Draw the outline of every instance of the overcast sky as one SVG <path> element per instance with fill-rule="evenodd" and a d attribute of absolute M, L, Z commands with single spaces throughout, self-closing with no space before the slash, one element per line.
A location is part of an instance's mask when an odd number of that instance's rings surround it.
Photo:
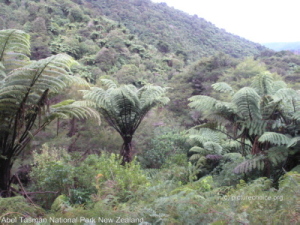
<path fill-rule="evenodd" d="M 166 2 L 168 5 L 186 12 L 192 15 L 196 14 L 201 17 L 212 23 L 218 27 L 223 28 L 228 32 L 238 35 L 252 41 L 260 43 L 275 42 L 293 42 L 300 41 L 300 0 L 220 0 L 151 0 L 154 2 Z"/>

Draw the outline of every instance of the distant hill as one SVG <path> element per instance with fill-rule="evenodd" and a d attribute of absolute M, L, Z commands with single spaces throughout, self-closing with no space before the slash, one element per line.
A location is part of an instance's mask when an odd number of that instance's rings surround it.
<path fill-rule="evenodd" d="M 264 43 L 263 45 L 271 49 L 276 51 L 289 50 L 295 52 L 300 52 L 300 41 L 298 42 L 282 42 L 268 43 Z"/>
<path fill-rule="evenodd" d="M 185 52 L 193 62 L 200 57 L 213 55 L 220 51 L 235 57 L 242 57 L 256 54 L 265 49 L 265 47 L 229 33 L 222 29 L 217 28 L 216 26 L 202 18 L 195 15 L 193 16 L 168 6 L 164 3 L 154 3 L 149 0 L 95 0 L 91 3 L 100 8 L 101 13 L 114 20 L 125 25 L 131 32 L 137 35 L 140 39 L 149 44 L 153 44 L 159 48 L 176 52 Z"/>
<path fill-rule="evenodd" d="M 31 35 L 31 59 L 40 59 L 58 53 L 67 53 L 81 63 L 76 72 L 94 84 L 99 77 L 111 76 L 121 83 L 133 83 L 144 81 L 161 84 L 167 83 L 173 75 L 184 70 L 188 66 L 204 57 L 210 57 L 223 52 L 235 58 L 242 58 L 248 56 L 258 55 L 268 48 L 261 45 L 247 40 L 218 28 L 204 19 L 197 16 L 193 16 L 170 7 L 163 3 L 154 3 L 149 0 L 29 0 L 0 0 L 0 29 L 22 29 Z"/>

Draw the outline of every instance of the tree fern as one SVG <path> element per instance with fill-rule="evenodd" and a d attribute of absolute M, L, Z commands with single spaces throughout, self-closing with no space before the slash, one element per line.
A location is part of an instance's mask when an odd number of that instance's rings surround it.
<path fill-rule="evenodd" d="M 222 141 L 213 140 L 215 144 L 219 144 L 222 149 L 222 154 L 229 152 L 238 152 L 245 156 L 252 157 L 236 167 L 235 172 L 242 173 L 251 171 L 255 168 L 259 170 L 264 170 L 264 175 L 269 176 L 277 171 L 271 171 L 271 165 L 279 165 L 287 156 L 278 150 L 278 156 L 274 148 L 288 151 L 299 143 L 299 135 L 300 109 L 300 100 L 298 92 L 290 88 L 282 81 L 273 81 L 273 75 L 268 72 L 263 72 L 253 78 L 253 82 L 251 87 L 244 87 L 234 93 L 228 103 L 208 96 L 194 96 L 188 100 L 192 101 L 189 106 L 201 112 L 208 123 L 197 126 L 198 132 L 205 127 L 210 127 L 216 131 L 221 123 L 227 128 L 221 132 L 226 133 L 233 141 L 220 140 Z M 190 134 L 190 140 L 192 144 L 208 151 L 204 144 L 211 141 L 209 136 L 195 132 Z M 224 83 L 216 83 L 212 87 L 219 92 L 232 90 Z"/>
<path fill-rule="evenodd" d="M 64 102 L 51 109 L 50 99 L 53 95 L 63 91 L 69 85 L 75 83 L 82 85 L 89 86 L 83 79 L 73 76 L 71 72 L 71 66 L 76 63 L 69 55 L 61 54 L 37 61 L 30 61 L 26 55 L 29 55 L 29 36 L 22 31 L 14 30 L 7 30 L 5 31 L 0 31 L 0 68 L 2 76 L 0 84 L 0 151 L 0 190 L 1 196 L 9 196 L 10 180 L 10 171 L 15 160 L 23 151 L 32 138 L 49 124 L 54 118 L 67 118 L 72 117 L 85 118 L 89 115 L 99 119 L 98 114 L 92 109 L 87 106 L 73 102 Z"/>
<path fill-rule="evenodd" d="M 99 88 L 93 88 L 90 90 L 83 91 L 84 95 L 84 99 L 94 102 L 96 108 L 116 131 L 120 134 L 124 142 L 122 148 L 121 148 L 122 164 L 132 161 L 131 150 L 131 143 L 133 135 L 143 119 L 150 110 L 152 108 L 158 105 L 164 105 L 168 103 L 169 99 L 165 95 L 167 88 L 165 88 L 148 84 L 140 88 L 139 89 L 132 85 L 125 85 L 117 86 L 114 82 L 105 79 L 103 82 L 107 89 Z"/>

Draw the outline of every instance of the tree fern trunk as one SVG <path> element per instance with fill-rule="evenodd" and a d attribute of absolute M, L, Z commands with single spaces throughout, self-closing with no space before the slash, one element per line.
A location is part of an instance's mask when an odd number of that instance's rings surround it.
<path fill-rule="evenodd" d="M 12 165 L 9 159 L 0 158 L 0 196 L 3 197 L 10 197 L 10 187 L 11 169 Z"/>
<path fill-rule="evenodd" d="M 132 136 L 127 136 L 123 137 L 123 139 L 124 142 L 122 146 L 120 154 L 122 158 L 122 163 L 120 164 L 125 165 L 126 163 L 130 163 L 132 160 L 132 147 L 131 143 L 132 139 Z"/>

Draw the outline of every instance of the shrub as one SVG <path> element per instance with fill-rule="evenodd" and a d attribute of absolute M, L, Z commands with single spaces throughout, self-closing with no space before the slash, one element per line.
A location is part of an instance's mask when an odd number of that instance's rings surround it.
<path fill-rule="evenodd" d="M 77 168 L 77 179 L 79 183 L 92 184 L 97 190 L 97 195 L 95 196 L 97 200 L 104 199 L 108 200 L 113 194 L 119 201 L 123 202 L 131 198 L 138 189 L 142 186 L 148 186 L 149 184 L 148 180 L 145 174 L 141 169 L 139 164 L 135 161 L 129 163 L 124 166 L 120 165 L 121 162 L 117 154 L 112 154 L 102 153 L 101 156 L 96 155 L 92 155 L 88 156 L 86 160 Z"/>
<path fill-rule="evenodd" d="M 54 192 L 49 194 L 41 196 L 39 199 L 44 207 L 49 208 L 52 202 L 58 195 L 63 194 L 69 196 L 70 189 L 74 188 L 74 168 L 71 162 L 71 157 L 65 149 L 60 148 L 50 147 L 44 144 L 39 153 L 36 151 L 33 152 L 33 156 L 34 164 L 30 175 L 33 182 L 32 189 L 37 190 L 43 192 Z"/>

